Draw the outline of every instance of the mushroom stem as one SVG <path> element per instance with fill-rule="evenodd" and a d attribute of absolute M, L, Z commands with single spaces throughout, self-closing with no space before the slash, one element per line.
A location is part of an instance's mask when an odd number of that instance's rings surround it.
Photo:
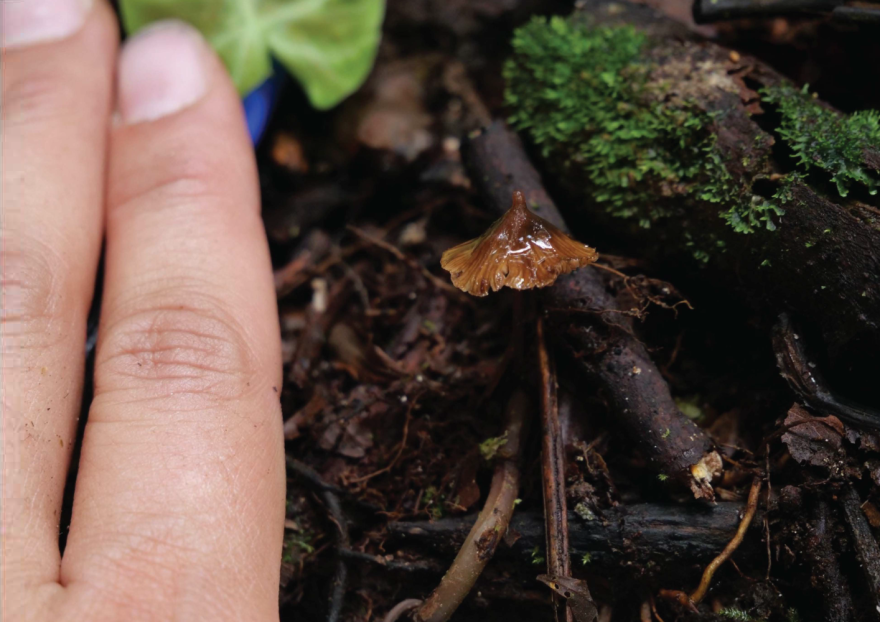
<path fill-rule="evenodd" d="M 449 619 L 470 591 L 486 564 L 491 559 L 498 544 L 506 534 L 518 494 L 520 474 L 519 463 L 523 438 L 531 407 L 527 394 L 520 389 L 515 391 L 507 403 L 504 432 L 507 442 L 499 449 L 496 467 L 486 503 L 452 564 L 438 586 L 417 610 L 413 618 L 420 622 L 444 622 Z"/>

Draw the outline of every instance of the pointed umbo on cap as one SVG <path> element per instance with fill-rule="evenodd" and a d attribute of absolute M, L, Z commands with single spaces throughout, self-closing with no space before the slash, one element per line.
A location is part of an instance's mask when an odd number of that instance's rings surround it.
<path fill-rule="evenodd" d="M 518 190 L 513 193 L 512 205 L 505 215 L 493 223 L 483 235 L 445 251 L 441 259 L 441 266 L 451 273 L 452 284 L 473 296 L 484 296 L 505 286 L 520 290 L 549 286 L 561 275 L 595 262 L 598 257 L 597 251 L 573 239 L 545 220 L 535 215 L 527 208 L 524 194 Z"/>

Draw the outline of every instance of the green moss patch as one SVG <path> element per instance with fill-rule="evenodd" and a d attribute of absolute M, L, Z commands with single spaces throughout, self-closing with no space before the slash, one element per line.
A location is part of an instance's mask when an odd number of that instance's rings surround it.
<path fill-rule="evenodd" d="M 841 115 L 821 105 L 808 91 L 807 85 L 799 90 L 788 84 L 761 89 L 762 100 L 777 107 L 782 118 L 777 132 L 791 150 L 799 169 L 804 173 L 823 171 L 828 174 L 841 197 L 846 197 L 853 187 L 860 184 L 866 187 L 870 194 L 876 194 L 880 176 L 877 171 L 865 167 L 864 160 L 866 151 L 880 152 L 880 113 L 874 110 L 860 111 L 850 115 Z"/>
<path fill-rule="evenodd" d="M 503 69 L 507 85 L 506 102 L 512 112 L 510 122 L 542 150 L 543 156 L 561 164 L 583 179 L 585 190 L 613 216 L 637 219 L 643 227 L 671 214 L 676 202 L 669 199 L 687 194 L 720 206 L 720 214 L 737 231 L 750 232 L 759 227 L 775 228 L 771 217 L 782 213 L 778 206 L 752 194 L 750 189 L 736 183 L 714 149 L 713 116 L 695 106 L 664 103 L 649 80 L 652 65 L 646 60 L 649 43 L 644 34 L 628 26 L 591 28 L 556 16 L 548 20 L 537 18 L 516 31 L 512 42 L 513 54 Z"/>

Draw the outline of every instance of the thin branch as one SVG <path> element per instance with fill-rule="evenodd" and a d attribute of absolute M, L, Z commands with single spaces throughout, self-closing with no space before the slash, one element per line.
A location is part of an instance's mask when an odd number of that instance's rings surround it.
<path fill-rule="evenodd" d="M 362 239 L 374 245 L 387 251 L 414 269 L 419 271 L 422 275 L 438 288 L 462 299 L 469 300 L 462 292 L 453 286 L 439 278 L 428 270 L 415 259 L 411 257 L 393 245 L 381 239 L 377 238 L 362 230 L 353 226 L 348 226 L 347 228 Z"/>
<path fill-rule="evenodd" d="M 405 420 L 403 429 L 402 438 L 395 456 L 386 466 L 370 474 L 350 480 L 350 483 L 358 483 L 366 481 L 390 470 L 397 464 L 406 446 L 408 435 L 409 427 L 412 417 L 412 412 L 417 402 L 424 392 L 421 392 L 412 399 L 406 411 Z"/>
<path fill-rule="evenodd" d="M 390 610 L 383 619 L 383 622 L 395 622 L 404 614 L 420 606 L 424 602 L 419 599 L 407 599 L 402 601 Z"/>
<path fill-rule="evenodd" d="M 567 514 L 564 473 L 565 474 L 564 451 L 558 409 L 556 372 L 554 362 L 548 351 L 543 328 L 543 321 L 539 316 L 536 326 L 536 336 L 539 362 L 541 394 L 542 442 L 542 475 L 546 530 L 547 574 L 557 578 L 571 576 Z M 566 622 L 573 622 L 573 611 L 554 593 L 556 620 L 562 611 Z M 585 582 L 582 587 L 586 590 L 586 599 L 592 600 Z"/>

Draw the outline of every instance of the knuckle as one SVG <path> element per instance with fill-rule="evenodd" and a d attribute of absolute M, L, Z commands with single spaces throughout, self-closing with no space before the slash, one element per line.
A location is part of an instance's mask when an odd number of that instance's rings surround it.
<path fill-rule="evenodd" d="M 242 327 L 216 302 L 205 297 L 183 296 L 178 292 L 177 297 L 188 302 L 181 304 L 157 302 L 145 305 L 107 327 L 102 337 L 96 363 L 96 393 L 125 391 L 133 392 L 132 399 L 157 400 L 197 395 L 210 400 L 234 400 L 249 392 L 257 369 L 256 356 L 249 345 Z"/>
<path fill-rule="evenodd" d="M 27 245 L 16 244 L 13 248 L 4 240 L 0 261 L 2 266 L 2 326 L 4 355 L 19 351 L 45 347 L 64 337 L 70 327 L 66 325 L 60 307 L 64 296 L 62 290 L 63 277 L 68 271 L 63 259 L 48 247 L 36 241 L 29 240 Z"/>

